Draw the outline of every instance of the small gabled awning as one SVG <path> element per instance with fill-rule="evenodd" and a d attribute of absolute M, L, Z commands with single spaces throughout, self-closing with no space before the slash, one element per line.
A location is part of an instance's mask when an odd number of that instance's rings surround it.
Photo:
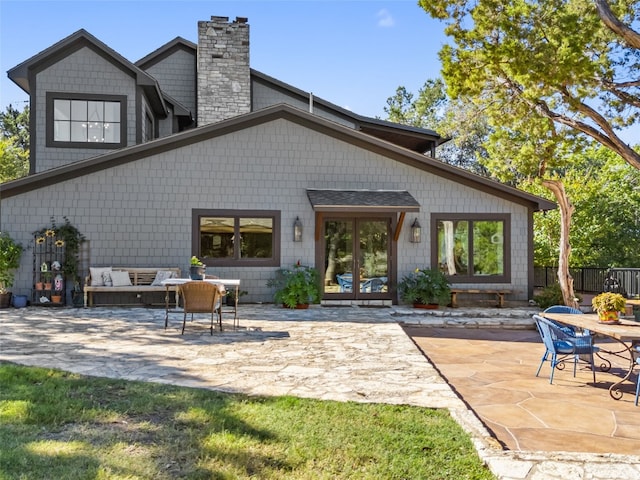
<path fill-rule="evenodd" d="M 400 190 L 350 190 L 328 189 L 307 189 L 307 194 L 314 211 L 319 212 L 414 212 L 420 211 L 420 205 L 417 201 L 408 191 Z"/>

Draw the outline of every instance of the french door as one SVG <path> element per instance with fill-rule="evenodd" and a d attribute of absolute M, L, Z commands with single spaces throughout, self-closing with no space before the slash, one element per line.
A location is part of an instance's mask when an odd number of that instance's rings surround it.
<path fill-rule="evenodd" d="M 335 218 L 325 217 L 323 221 L 323 245 L 324 285 L 323 298 L 350 299 L 390 299 L 392 294 L 391 260 L 393 255 L 391 237 L 393 217 L 389 216 L 380 217 L 341 217 Z"/>

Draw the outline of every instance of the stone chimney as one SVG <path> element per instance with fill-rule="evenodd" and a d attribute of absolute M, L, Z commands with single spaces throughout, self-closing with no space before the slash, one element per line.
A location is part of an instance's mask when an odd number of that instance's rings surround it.
<path fill-rule="evenodd" d="M 221 121 L 242 114 L 250 112 L 251 106 L 249 51 L 249 26 L 246 18 L 237 17 L 231 24 L 228 17 L 211 16 L 211 21 L 198 21 L 197 78 L 197 125 L 201 126 Z"/>

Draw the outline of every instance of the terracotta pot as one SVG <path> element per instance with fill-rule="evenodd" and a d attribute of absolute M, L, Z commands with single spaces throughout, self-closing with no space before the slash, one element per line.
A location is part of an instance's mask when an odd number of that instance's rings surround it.
<path fill-rule="evenodd" d="M 44 284 L 44 289 L 47 290 L 51 290 L 52 288 L 52 283 L 49 282 Z"/>
<path fill-rule="evenodd" d="M 296 309 L 307 309 L 309 308 L 309 304 L 298 304 L 293 308 Z M 285 308 L 290 308 L 285 304 L 283 304 L 282 307 Z"/>
<path fill-rule="evenodd" d="M 422 304 L 414 303 L 413 306 L 414 308 L 425 309 L 438 309 L 439 305 L 437 304 Z"/>
<path fill-rule="evenodd" d="M 62 299 L 62 296 L 60 295 L 52 295 L 51 298 L 52 303 L 61 303 Z"/>
<path fill-rule="evenodd" d="M 44 286 L 43 282 L 36 282 L 35 286 L 36 290 L 43 290 Z"/>

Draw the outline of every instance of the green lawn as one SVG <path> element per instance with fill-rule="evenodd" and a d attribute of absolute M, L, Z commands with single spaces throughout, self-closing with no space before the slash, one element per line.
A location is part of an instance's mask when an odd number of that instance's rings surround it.
<path fill-rule="evenodd" d="M 91 378 L 59 371 L 0 363 L 0 480 L 16 479 L 293 479 L 494 479 L 477 455 L 468 436 L 445 411 L 414 407 L 310 400 L 291 397 L 253 397 L 146 383 Z"/>

